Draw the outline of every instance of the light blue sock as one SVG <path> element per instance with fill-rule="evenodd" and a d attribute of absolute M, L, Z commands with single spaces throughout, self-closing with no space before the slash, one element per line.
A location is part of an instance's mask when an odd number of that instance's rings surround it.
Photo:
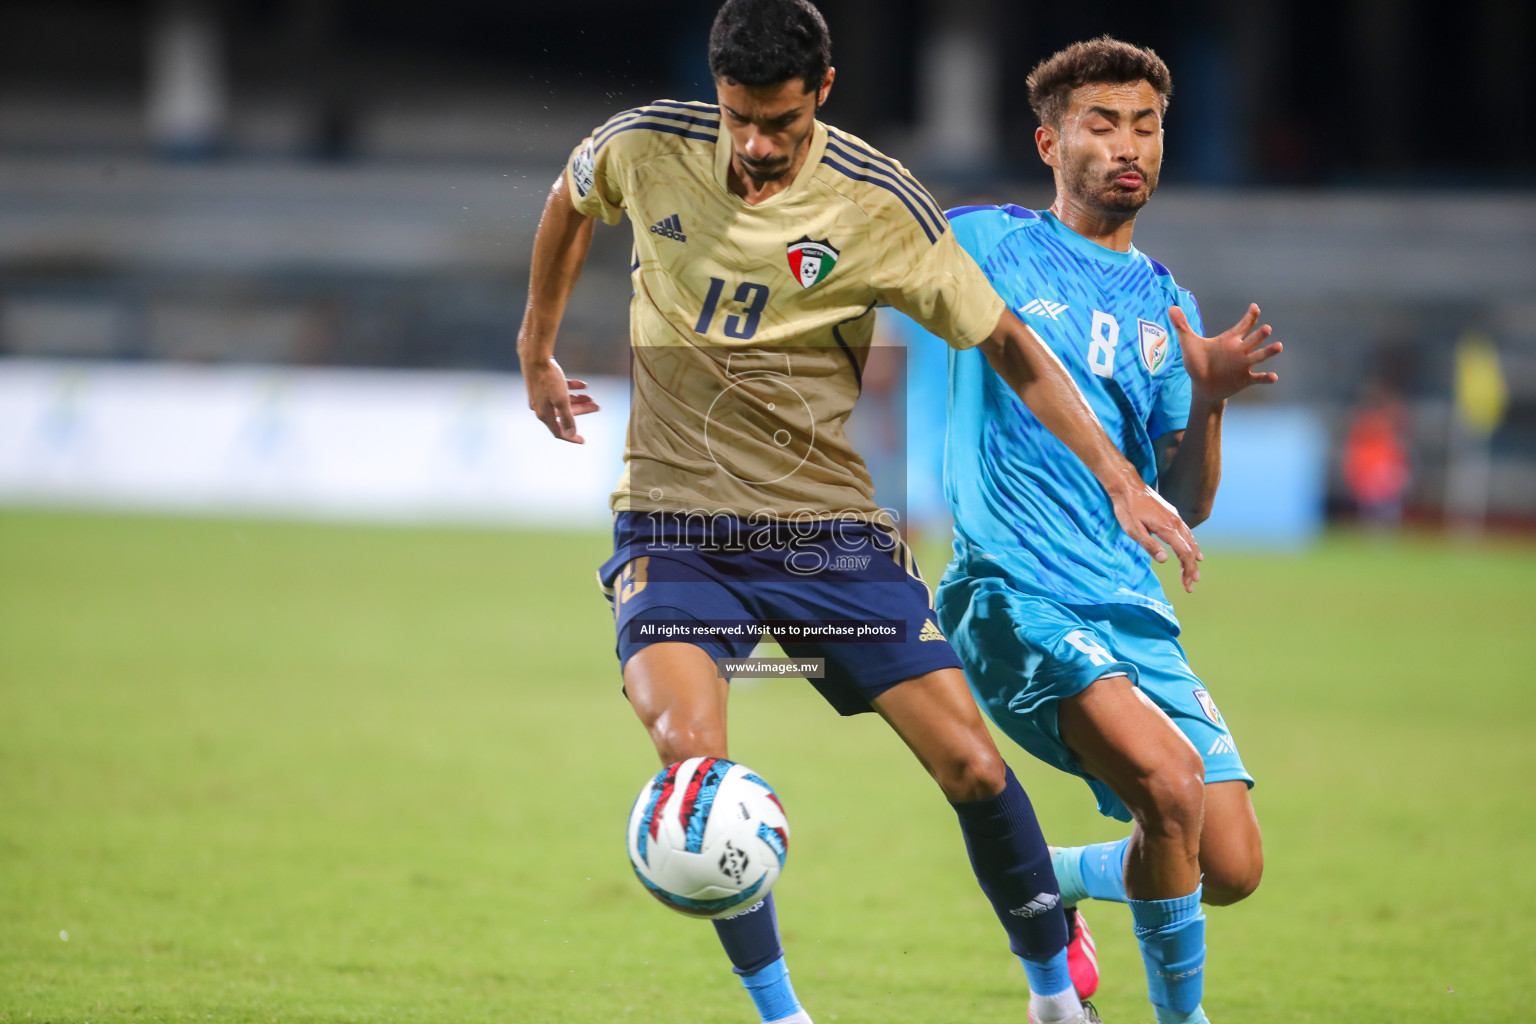
<path fill-rule="evenodd" d="M 1068 965 L 1066 950 L 1064 948 L 1048 958 L 1041 961 L 1019 956 L 1027 976 L 1031 993 L 1042 996 L 1053 996 L 1063 992 L 1072 987 L 1072 982 Z"/>
<path fill-rule="evenodd" d="M 1083 847 L 1051 847 L 1051 859 L 1053 871 L 1056 876 L 1063 906 L 1067 908 L 1073 907 L 1089 897 L 1083 884 L 1080 862 Z"/>
<path fill-rule="evenodd" d="M 1130 837 L 1118 841 L 1071 848 L 1056 848 L 1052 854 L 1052 863 L 1060 889 L 1063 905 L 1074 906 L 1088 898 L 1126 903 L 1128 899 L 1124 885 L 1124 866 Z"/>
<path fill-rule="evenodd" d="M 1176 899 L 1147 901 L 1129 900 L 1135 934 L 1141 949 L 1148 982 L 1149 997 L 1157 1013 L 1158 1024 L 1200 1024 L 1205 1021 L 1201 1006 L 1206 949 L 1204 941 L 1205 917 L 1200 908 L 1201 888 L 1197 887 L 1193 893 Z"/>
<path fill-rule="evenodd" d="M 1031 1021 L 1038 1020 L 1062 1021 L 1081 1019 L 1081 1004 L 1072 982 L 1065 947 L 1043 960 L 1019 956 L 1028 978 L 1030 993 L 1028 1017 Z"/>
<path fill-rule="evenodd" d="M 763 1022 L 779 1021 L 798 1012 L 802 1009 L 791 983 L 785 958 L 781 956 L 756 972 L 741 975 L 742 980 L 754 1003 Z"/>

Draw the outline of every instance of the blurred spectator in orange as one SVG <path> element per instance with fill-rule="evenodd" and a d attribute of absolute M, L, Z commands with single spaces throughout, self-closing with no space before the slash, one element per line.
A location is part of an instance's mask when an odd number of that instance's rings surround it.
<path fill-rule="evenodd" d="M 1374 384 L 1368 390 L 1351 424 L 1344 444 L 1343 473 L 1345 484 L 1362 517 L 1377 526 L 1395 526 L 1401 522 L 1406 494 L 1412 476 L 1406 439 L 1409 435 L 1409 411 L 1393 389 L 1383 384 Z"/>

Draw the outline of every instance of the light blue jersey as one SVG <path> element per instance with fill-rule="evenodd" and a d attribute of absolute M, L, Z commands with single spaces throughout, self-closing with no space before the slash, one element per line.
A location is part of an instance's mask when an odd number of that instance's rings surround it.
<path fill-rule="evenodd" d="M 954 645 L 978 703 L 1004 732 L 1040 759 L 1088 780 L 1104 814 L 1130 821 L 1129 811 L 1109 787 L 1088 773 L 1060 737 L 1056 705 L 1104 677 L 1124 674 L 1173 721 L 1203 755 L 1206 783 L 1237 780 L 1252 784 L 1224 720 L 1176 639 L 1180 626 L 1144 550 L 1121 530 L 1107 495 L 1081 461 L 1043 426 L 976 350 L 951 354 L 945 493 L 956 522 L 955 558 L 937 589 L 935 605 L 941 627 Z M 1108 433 L 1149 484 L 1158 483 L 1153 441 L 1188 424 L 1192 388 L 1167 311 L 1177 303 L 1202 331 L 1197 305 L 1162 266 L 1133 248 L 1124 254 L 1106 249 L 1073 232 L 1050 214 L 1008 206 L 959 208 L 948 213 L 956 239 L 977 261 L 1003 299 L 1059 357 Z"/>
<path fill-rule="evenodd" d="M 945 493 L 956 522 L 955 567 L 972 575 L 1005 576 L 1013 587 L 1069 606 L 1130 605 L 1150 610 L 1177 628 L 1177 619 L 1143 549 L 1120 529 L 1107 495 L 1082 462 L 1029 411 L 979 351 L 951 352 Z M 1104 248 L 1064 226 L 1051 214 L 1010 206 L 966 206 L 947 213 L 957 240 L 977 261 L 1005 301 L 1061 359 L 1108 433 L 1149 484 L 1158 482 L 1153 440 L 1187 425 L 1192 389 L 1168 315 L 1169 306 L 1180 305 L 1197 331 L 1203 329 L 1194 296 L 1177 285 L 1166 268 L 1133 248 L 1123 253 Z"/>
<path fill-rule="evenodd" d="M 1087 469 L 1022 403 L 977 350 L 951 354 L 945 490 L 956 524 L 955 556 L 934 596 L 939 623 L 959 655 L 971 691 L 994 724 L 1038 759 L 1086 779 L 1103 814 L 1129 822 L 1134 816 L 1114 788 L 1088 771 L 1062 735 L 1059 707 L 1101 680 L 1122 675 L 1173 724 L 1202 756 L 1204 783 L 1252 782 L 1221 712 L 1178 641 L 1179 624 L 1144 551 L 1119 528 L 1109 499 Z M 1177 286 L 1166 268 L 1134 249 L 1116 253 L 1073 232 L 1049 213 L 1008 207 L 964 207 L 948 213 L 956 240 L 975 258 L 999 294 L 1061 360 L 1111 438 L 1150 486 L 1158 484 L 1154 441 L 1188 425 L 1192 384 L 1167 312 L 1178 304 L 1196 331 L 1204 331 L 1193 296 Z M 1091 897 L 1128 902 L 1159 1024 L 1201 1024 L 1205 937 L 1200 888 L 1172 899 L 1133 900 L 1124 887 L 1128 840 L 1060 850 L 1053 857 L 1064 903 Z"/>

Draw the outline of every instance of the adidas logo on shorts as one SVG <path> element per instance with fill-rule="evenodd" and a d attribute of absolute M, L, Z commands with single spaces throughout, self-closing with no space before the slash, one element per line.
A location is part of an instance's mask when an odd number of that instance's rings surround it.
<path fill-rule="evenodd" d="M 946 638 L 933 621 L 929 620 L 924 622 L 924 624 L 919 634 L 919 641 L 944 641 Z"/>
<path fill-rule="evenodd" d="M 673 214 L 652 225 L 649 230 L 655 234 L 681 242 L 686 242 L 687 237 L 683 232 L 678 214 Z"/>

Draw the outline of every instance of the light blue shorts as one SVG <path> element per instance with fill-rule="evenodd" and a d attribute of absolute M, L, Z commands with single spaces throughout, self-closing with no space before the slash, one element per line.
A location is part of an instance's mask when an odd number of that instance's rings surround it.
<path fill-rule="evenodd" d="M 1125 675 L 1178 726 L 1203 756 L 1206 783 L 1241 780 L 1251 788 L 1254 782 L 1243 764 L 1227 726 L 1201 680 L 1193 673 L 1170 625 L 1136 607 L 1110 604 L 1088 608 L 1072 607 L 1013 589 L 1004 578 L 967 576 L 952 571 L 946 573 L 937 591 L 935 606 L 941 626 L 961 660 L 974 697 L 1001 730 L 1040 760 L 1085 779 L 1096 795 L 1100 812 L 1123 821 L 1132 820 L 1128 809 L 1106 784 L 1088 774 L 1063 742 L 1058 729 L 1058 701 L 1081 692 L 1100 677 Z"/>

